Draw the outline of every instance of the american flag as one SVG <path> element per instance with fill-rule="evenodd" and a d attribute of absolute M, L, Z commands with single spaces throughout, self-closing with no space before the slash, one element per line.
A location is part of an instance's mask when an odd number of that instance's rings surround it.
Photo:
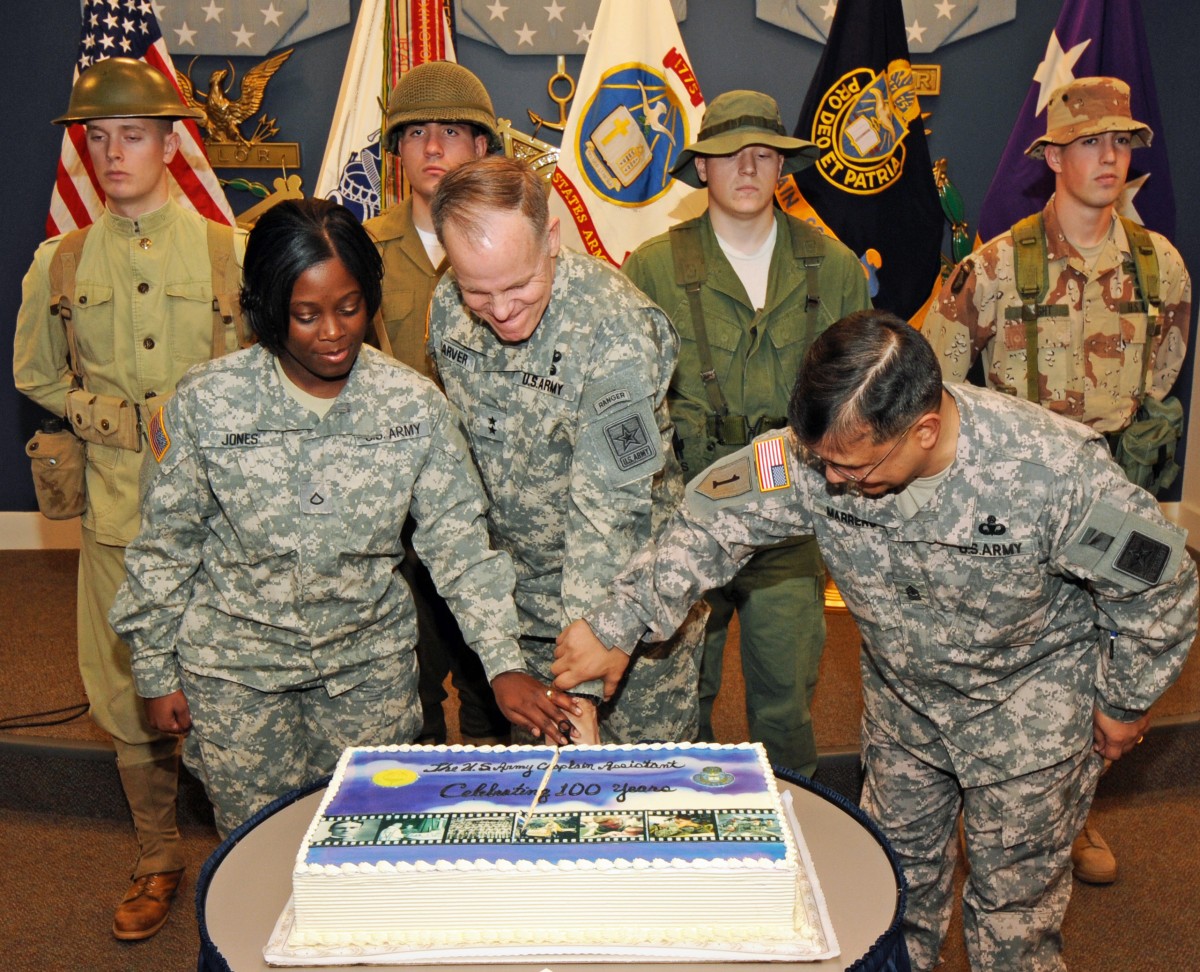
<path fill-rule="evenodd" d="M 149 0 L 84 0 L 80 48 L 73 78 L 92 64 L 107 57 L 128 57 L 144 60 L 166 75 L 178 90 L 174 67 Z M 69 125 L 65 133 L 46 225 L 48 237 L 92 223 L 104 209 L 104 196 L 87 154 L 83 125 Z M 188 119 L 176 123 L 182 147 L 170 164 L 172 194 L 180 203 L 215 221 L 233 224 L 234 216 L 207 158 L 196 121 Z"/>
<path fill-rule="evenodd" d="M 782 436 L 775 436 L 755 443 L 755 455 L 760 491 L 765 492 L 790 486 L 790 479 L 784 453 L 784 441 Z"/>

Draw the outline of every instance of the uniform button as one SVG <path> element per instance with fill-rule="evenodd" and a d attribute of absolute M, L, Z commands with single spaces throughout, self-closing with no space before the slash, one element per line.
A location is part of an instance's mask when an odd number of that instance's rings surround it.
<path fill-rule="evenodd" d="M 147 350 L 152 350 L 155 346 L 155 342 L 152 338 L 146 337 L 143 342 L 143 347 Z"/>
<path fill-rule="evenodd" d="M 82 295 L 78 297 L 78 301 L 81 305 L 87 304 L 88 300 L 86 295 Z"/>
<path fill-rule="evenodd" d="M 549 373 L 554 376 L 557 372 L 557 368 L 556 365 L 551 365 L 549 369 Z"/>
<path fill-rule="evenodd" d="M 562 357 L 562 353 L 556 349 L 553 353 L 552 358 L 553 361 L 556 362 L 560 361 Z"/>
<path fill-rule="evenodd" d="M 108 419 L 102 419 L 100 423 L 101 430 L 107 432 L 110 428 L 110 424 Z"/>
<path fill-rule="evenodd" d="M 145 294 L 150 290 L 150 285 L 146 282 L 142 282 L 138 284 L 137 290 L 141 294 Z"/>
<path fill-rule="evenodd" d="M 155 391 L 148 391 L 144 396 L 146 400 L 152 399 L 157 396 Z"/>

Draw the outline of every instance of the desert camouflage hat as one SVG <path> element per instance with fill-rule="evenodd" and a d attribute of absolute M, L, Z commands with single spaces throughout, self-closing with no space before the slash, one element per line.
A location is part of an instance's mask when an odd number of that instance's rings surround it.
<path fill-rule="evenodd" d="M 777 102 L 767 94 L 746 90 L 734 90 L 719 95 L 707 106 L 697 140 L 683 148 L 671 170 L 671 174 L 689 185 L 699 188 L 702 184 L 692 162 L 695 156 L 720 156 L 731 155 L 750 145 L 764 145 L 775 149 L 785 156 L 781 176 L 794 173 L 810 165 L 820 153 L 814 143 L 786 135 Z"/>
<path fill-rule="evenodd" d="M 1127 132 L 1131 134 L 1134 147 L 1149 147 L 1154 134 L 1148 126 L 1132 118 L 1130 104 L 1130 88 L 1123 80 L 1110 77 L 1089 77 L 1077 79 L 1055 90 L 1047 106 L 1047 133 L 1030 144 L 1024 153 L 1031 158 L 1043 158 L 1046 144 L 1066 145 L 1081 137 L 1109 132 Z"/>

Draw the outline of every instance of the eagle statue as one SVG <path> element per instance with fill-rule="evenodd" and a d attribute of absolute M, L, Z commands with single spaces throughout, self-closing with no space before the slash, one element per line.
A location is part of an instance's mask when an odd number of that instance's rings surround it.
<path fill-rule="evenodd" d="M 233 86 L 235 75 L 232 66 L 214 71 L 210 74 L 208 94 L 196 91 L 188 75 L 176 70 L 176 74 L 186 105 L 204 113 L 205 119 L 201 124 L 207 129 L 211 140 L 247 145 L 251 142 L 241 134 L 240 125 L 258 111 L 262 103 L 267 84 L 274 74 L 293 53 L 290 49 L 258 63 L 247 72 L 242 80 L 240 97 L 233 101 L 227 96 Z"/>

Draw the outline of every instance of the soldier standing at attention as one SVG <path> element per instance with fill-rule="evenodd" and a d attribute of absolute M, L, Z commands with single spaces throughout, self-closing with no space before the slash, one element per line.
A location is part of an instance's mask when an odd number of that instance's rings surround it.
<path fill-rule="evenodd" d="M 599 260 L 560 248 L 559 221 L 549 217 L 545 184 L 524 164 L 496 156 L 468 162 L 442 179 L 432 205 L 434 221 L 452 268 L 435 291 L 430 316 L 430 345 L 448 398 L 460 410 L 490 502 L 488 521 L 493 545 L 511 555 L 517 574 L 515 597 L 521 624 L 521 649 L 531 673 L 548 682 L 556 634 L 604 596 L 605 586 L 633 553 L 649 544 L 682 496 L 682 480 L 672 450 L 666 391 L 677 355 L 677 339 L 666 316 L 626 279 Z M 696 738 L 697 637 L 689 645 L 638 654 L 614 704 L 601 709 L 599 732 L 603 742 L 678 741 Z M 600 685 L 580 689 L 599 700 Z M 495 697 L 507 708 L 499 680 Z"/>
<path fill-rule="evenodd" d="M 815 146 L 785 134 L 775 100 L 757 91 L 731 91 L 717 97 L 708 107 L 697 141 L 681 151 L 672 173 L 692 186 L 708 186 L 708 212 L 642 244 L 627 260 L 622 271 L 668 314 L 680 337 L 680 356 L 667 397 L 685 474 L 691 476 L 742 447 L 758 434 L 784 425 L 788 397 L 805 352 L 820 332 L 849 312 L 869 307 L 868 284 L 859 262 L 845 246 L 773 206 L 776 181 L 811 164 Z M 823 567 L 814 538 L 799 537 L 758 552 L 730 582 L 704 594 L 712 608 L 701 667 L 700 698 L 701 740 L 714 741 L 710 713 L 720 685 L 728 622 L 737 610 L 750 739 L 764 743 L 771 761 L 811 776 L 817 761 L 810 709 L 825 639 Z"/>
<path fill-rule="evenodd" d="M 1154 492 L 1158 484 L 1151 468 L 1165 434 L 1170 440 L 1165 459 L 1173 467 L 1174 444 L 1183 421 L 1179 401 L 1167 398 L 1185 357 L 1192 284 L 1179 252 L 1166 239 L 1115 213 L 1135 146 L 1148 146 L 1154 133 L 1131 117 L 1129 87 L 1118 78 L 1080 78 L 1054 92 L 1048 105 L 1046 134 L 1025 150 L 1030 157 L 1043 158 L 1055 175 L 1055 192 L 1041 213 L 1022 221 L 961 262 L 930 309 L 923 332 L 936 353 L 947 381 L 962 381 L 981 352 L 987 386 L 1033 402 L 1105 434 L 1117 459 L 1136 482 Z M 1111 883 L 1117 877 L 1117 862 L 1096 828 L 1086 825 L 1073 846 L 1074 875 L 1091 883 Z"/>
<path fill-rule="evenodd" d="M 1070 845 L 1086 818 L 1104 758 L 1116 760 L 1135 746 L 1151 722 L 1146 711 L 1179 675 L 1197 630 L 1197 573 L 1181 529 L 1167 522 L 1150 494 L 1128 481 L 1094 431 L 990 390 L 942 382 L 938 361 L 919 333 L 889 313 L 862 310 L 823 331 L 806 356 L 789 405 L 789 429 L 764 436 L 691 480 L 683 506 L 657 539 L 612 582 L 609 598 L 562 634 L 554 669 L 559 689 L 601 676 L 610 691 L 628 661 L 627 646 L 669 633 L 697 594 L 727 581 L 756 550 L 791 535 L 814 534 L 862 635 L 864 808 L 895 848 L 909 888 L 903 929 L 914 971 L 934 969 L 951 915 L 960 810 L 970 868 L 961 901 L 970 968 L 979 972 L 1063 972 L 1061 923 L 1071 894 Z M 736 491 L 726 483 L 739 468 L 751 473 Z"/>
<path fill-rule="evenodd" d="M 124 551 L 139 529 L 138 479 L 146 444 L 148 414 L 168 398 L 188 367 L 237 348 L 237 288 L 244 237 L 179 205 L 170 198 L 167 167 L 181 144 L 172 122 L 200 114 L 182 105 L 170 81 L 144 61 L 110 57 L 82 72 L 73 87 L 68 110 L 55 123 L 85 125 L 87 149 L 107 204 L 94 225 L 43 243 L 25 279 L 15 336 L 14 375 L 17 388 L 56 416 L 63 416 L 86 443 L 86 506 L 82 522 L 77 601 L 79 665 L 94 721 L 112 736 L 121 780 L 140 845 L 130 889 L 116 911 L 112 931 L 119 940 L 150 938 L 164 924 L 185 869 L 176 822 L 178 740 L 150 728 L 131 676 L 129 648 L 111 629 L 106 616 L 124 576 Z"/>
<path fill-rule="evenodd" d="M 434 232 L 429 206 L 441 177 L 464 162 L 502 149 L 491 100 L 479 79 L 466 68 L 452 62 L 436 61 L 416 66 L 403 75 L 389 96 L 385 132 L 386 149 L 399 157 L 411 194 L 384 214 L 363 223 L 375 240 L 384 264 L 382 306 L 374 322 L 376 344 L 427 377 L 437 379 L 426 349 L 426 322 L 431 294 L 446 267 L 445 254 Z M 447 742 L 443 684 L 449 673 L 460 701 L 459 722 L 464 744 L 507 744 L 508 723 L 499 710 L 478 656 L 467 646 L 451 612 L 437 592 L 428 571 L 411 548 L 412 522 L 405 527 L 406 556 L 399 568 L 413 591 L 418 613 L 419 692 L 424 722 L 417 743 L 440 744 Z"/>

